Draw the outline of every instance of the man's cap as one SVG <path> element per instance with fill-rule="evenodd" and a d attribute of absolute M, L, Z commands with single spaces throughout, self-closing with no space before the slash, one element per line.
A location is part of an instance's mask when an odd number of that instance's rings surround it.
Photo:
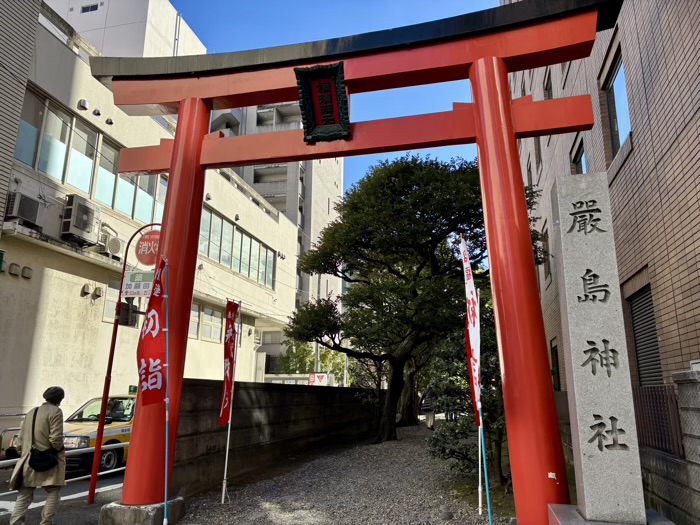
<path fill-rule="evenodd" d="M 60 403 L 64 399 L 65 395 L 64 391 L 61 387 L 55 386 L 51 386 L 44 392 L 43 396 L 46 401 L 53 403 Z"/>

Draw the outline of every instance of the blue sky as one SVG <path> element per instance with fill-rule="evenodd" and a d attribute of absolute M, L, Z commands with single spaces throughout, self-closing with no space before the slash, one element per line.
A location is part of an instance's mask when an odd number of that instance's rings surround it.
<path fill-rule="evenodd" d="M 260 0 L 256 2 L 245 2 L 241 0 L 170 0 L 212 53 L 261 48 L 330 38 L 390 28 L 439 19 L 498 6 L 498 0 L 343 0 L 334 2 L 307 0 Z M 351 121 L 361 121 L 451 110 L 452 102 L 467 102 L 471 100 L 468 82 L 463 81 L 354 95 L 351 101 Z M 345 178 L 346 188 L 363 176 L 371 165 L 381 159 L 397 157 L 402 152 L 349 157 L 345 161 Z M 453 156 L 462 156 L 469 159 L 476 157 L 476 146 L 467 145 L 421 150 L 416 151 L 447 159 Z"/>

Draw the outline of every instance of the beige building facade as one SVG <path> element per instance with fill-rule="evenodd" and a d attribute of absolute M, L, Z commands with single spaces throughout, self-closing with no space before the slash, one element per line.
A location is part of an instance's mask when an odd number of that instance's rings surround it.
<path fill-rule="evenodd" d="M 56 34 L 72 29 L 59 19 L 48 25 L 39 19 L 39 4 L 27 17 L 27 33 L 15 35 L 19 39 L 30 37 L 33 44 L 26 54 L 26 79 L 14 98 L 14 137 L 1 143 L 2 155 L 9 160 L 7 173 L 1 171 L 0 197 L 11 202 L 5 206 L 0 237 L 0 253 L 3 259 L 0 280 L 0 414 L 22 413 L 38 402 L 47 384 L 59 384 L 66 389 L 65 412 L 69 413 L 90 398 L 101 395 L 126 241 L 140 226 L 161 220 L 168 182 L 167 174 L 148 176 L 116 174 L 120 148 L 147 145 L 172 136 L 172 122 L 144 117 L 130 117 L 114 106 L 112 92 L 93 78 L 85 57 L 96 50 L 76 34 Z M 207 171 L 195 288 L 185 372 L 186 377 L 213 379 L 223 378 L 223 313 L 227 297 L 244 302 L 236 380 L 263 381 L 267 356 L 263 343 L 279 333 L 296 306 L 297 227 L 232 170 Z M 138 381 L 135 355 L 140 322 L 139 317 L 128 326 L 120 326 L 112 383 L 112 393 L 123 393 Z M 137 264 L 133 245 L 128 254 L 129 269 L 147 269 Z M 139 311 L 145 310 L 145 298 L 134 303 Z M 12 100 L 2 105 L 3 116 L 8 113 Z M 43 6 L 42 17 L 55 16 Z"/>

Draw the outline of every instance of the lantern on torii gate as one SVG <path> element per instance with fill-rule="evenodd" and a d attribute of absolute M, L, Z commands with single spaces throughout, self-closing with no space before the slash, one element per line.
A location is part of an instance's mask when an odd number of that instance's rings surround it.
<path fill-rule="evenodd" d="M 204 189 L 204 169 L 296 161 L 470 143 L 477 144 L 502 373 L 509 449 L 518 524 L 537 525 L 547 522 L 547 503 L 569 503 L 564 459 L 556 413 L 516 139 L 591 129 L 594 119 L 589 95 L 540 101 L 525 96 L 511 101 L 507 73 L 585 58 L 591 53 L 597 31 L 613 27 L 622 0 L 528 0 L 497 8 L 418 25 L 319 42 L 227 54 L 158 58 L 90 58 L 94 75 L 111 85 L 116 104 L 132 115 L 179 114 L 175 140 L 161 140 L 160 145 L 122 150 L 118 172 L 170 173 L 158 255 L 168 259 L 171 271 L 171 425 L 170 467 L 173 461 Z M 466 79 L 471 80 L 473 104 L 454 104 L 452 111 L 350 124 L 342 102 L 349 94 Z M 126 505 L 152 504 L 163 500 L 165 409 L 161 404 L 142 406 L 138 400 L 128 465 L 122 499 Z M 226 138 L 219 132 L 209 133 L 210 111 L 298 100 L 302 96 L 305 129 Z"/>

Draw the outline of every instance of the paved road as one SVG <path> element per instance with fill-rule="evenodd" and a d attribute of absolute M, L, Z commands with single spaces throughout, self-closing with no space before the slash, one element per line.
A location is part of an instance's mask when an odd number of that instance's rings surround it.
<path fill-rule="evenodd" d="M 70 509 L 79 505 L 83 505 L 86 501 L 89 488 L 89 479 L 68 483 L 61 491 L 62 509 L 59 513 L 55 523 L 59 525 L 65 520 L 73 519 L 65 523 L 81 523 L 70 516 Z M 98 502 L 103 504 L 112 501 L 116 501 L 120 498 L 124 475 L 123 471 L 100 476 L 97 487 L 98 494 Z M 3 515 L 13 510 L 16 493 L 8 493 L 8 482 L 11 473 L 11 469 L 0 470 L 0 524 L 3 524 Z M 44 503 L 46 495 L 43 490 L 39 489 L 35 491 L 34 502 L 29 509 L 36 509 L 30 515 L 40 513 Z M 90 473 L 80 473 L 68 476 L 69 478 L 84 475 Z M 95 511 L 99 512 L 100 505 L 94 505 Z M 62 520 L 58 519 L 63 515 Z"/>

